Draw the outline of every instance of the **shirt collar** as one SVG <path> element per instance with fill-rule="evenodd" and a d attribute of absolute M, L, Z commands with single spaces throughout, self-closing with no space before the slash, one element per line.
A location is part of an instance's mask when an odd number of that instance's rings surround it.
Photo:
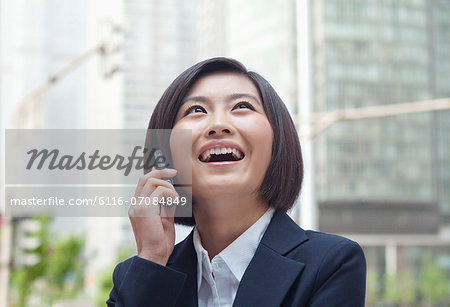
<path fill-rule="evenodd" d="M 197 256 L 197 282 L 198 286 L 197 291 L 199 291 L 201 284 L 202 280 L 203 268 L 203 264 L 207 264 L 205 263 L 210 260 L 209 259 L 208 252 L 203 248 L 198 230 L 197 231 L 197 226 L 194 227 L 193 242 L 194 246 Z"/>
<path fill-rule="evenodd" d="M 220 256 L 229 268 L 238 281 L 240 282 L 245 271 L 250 262 L 253 257 L 263 235 L 275 211 L 275 208 L 269 208 L 258 220 L 236 239 L 216 256 L 216 257 Z M 197 256 L 198 263 L 197 268 L 197 273 L 198 289 L 200 288 L 202 277 L 202 266 L 210 263 L 208 253 L 201 244 L 201 239 L 197 229 L 197 227 L 194 227 L 193 241 Z"/>

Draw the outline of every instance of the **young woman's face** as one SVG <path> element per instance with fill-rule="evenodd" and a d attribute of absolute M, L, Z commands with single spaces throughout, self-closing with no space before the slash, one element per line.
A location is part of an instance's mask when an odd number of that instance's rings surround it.
<path fill-rule="evenodd" d="M 198 79 L 186 96 L 178 112 L 174 129 L 192 129 L 192 176 L 193 198 L 197 200 L 205 199 L 226 194 L 237 196 L 257 196 L 271 158 L 273 132 L 263 108 L 262 101 L 257 89 L 253 83 L 246 77 L 239 74 L 227 72 L 217 72 Z"/>

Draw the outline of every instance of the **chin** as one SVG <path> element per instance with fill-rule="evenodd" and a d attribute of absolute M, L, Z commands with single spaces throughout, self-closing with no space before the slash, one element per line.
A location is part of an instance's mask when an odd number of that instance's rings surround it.
<path fill-rule="evenodd" d="M 198 190 L 202 190 L 204 195 L 205 194 L 204 192 L 207 192 L 209 194 L 213 193 L 222 194 L 231 194 L 237 192 L 242 189 L 242 185 L 236 184 L 236 182 L 229 183 L 227 182 L 222 182 L 224 183 L 216 184 L 205 184 L 199 185 L 199 189 L 195 189 Z"/>
<path fill-rule="evenodd" d="M 251 187 L 247 184 L 241 183 L 236 183 L 236 181 L 231 182 L 224 182 L 212 184 L 212 183 L 207 184 L 195 185 L 193 187 L 193 195 L 200 195 L 207 198 L 213 198 L 231 196 L 237 196 L 237 197 L 241 196 L 248 195 L 250 191 L 254 191 L 257 190 L 257 187 Z"/>

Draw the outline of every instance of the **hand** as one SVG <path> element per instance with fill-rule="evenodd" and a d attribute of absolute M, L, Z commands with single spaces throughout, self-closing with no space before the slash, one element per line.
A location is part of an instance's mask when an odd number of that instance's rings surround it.
<path fill-rule="evenodd" d="M 169 257 L 173 250 L 175 242 L 174 213 L 177 206 L 167 207 L 168 206 L 152 205 L 155 198 L 159 200 L 164 197 L 172 197 L 173 200 L 179 197 L 172 184 L 160 178 L 170 178 L 175 176 L 177 171 L 173 169 L 163 169 L 159 170 L 155 169 L 141 177 L 138 183 L 135 194 L 136 199 L 142 197 L 146 197 L 150 198 L 150 205 L 145 204 L 130 206 L 128 213 L 133 230 L 137 246 L 138 256 L 165 266 Z"/>

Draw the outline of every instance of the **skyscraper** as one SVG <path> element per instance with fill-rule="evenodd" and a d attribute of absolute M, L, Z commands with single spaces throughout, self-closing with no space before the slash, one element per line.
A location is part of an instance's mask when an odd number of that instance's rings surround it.
<path fill-rule="evenodd" d="M 296 44 L 295 37 L 296 33 L 295 22 L 295 0 L 275 1 L 264 0 L 260 1 L 251 0 L 247 1 L 218 1 L 213 4 L 206 0 L 199 0 L 197 28 L 198 43 L 197 54 L 202 58 L 216 56 L 228 56 L 243 62 L 250 69 L 259 72 L 272 84 L 286 104 L 289 110 L 294 113 L 297 111 L 296 99 L 297 95 L 296 62 Z"/>
<path fill-rule="evenodd" d="M 327 212 L 333 208 L 343 214 L 341 220 L 322 214 L 321 227 L 332 231 L 381 232 L 436 232 L 437 225 L 423 230 L 421 223 L 414 224 L 414 217 L 401 212 L 416 206 L 427 212 L 449 212 L 450 204 L 447 200 L 450 190 L 443 188 L 444 174 L 438 165 L 445 164 L 441 151 L 449 146 L 441 132 L 449 113 L 423 113 L 360 121 L 344 122 L 334 125 L 316 139 L 315 150 L 316 179 L 315 187 L 319 204 Z M 312 28 L 314 111 L 320 112 L 423 100 L 441 97 L 447 94 L 438 84 L 443 75 L 435 68 L 448 65 L 448 56 L 442 50 L 440 37 L 445 27 L 442 15 L 445 10 L 437 9 L 444 2 L 432 1 L 344 1 L 324 0 L 311 2 Z M 347 228 L 359 223 L 351 218 L 351 212 L 343 213 L 346 209 L 337 207 L 341 204 L 348 209 L 359 209 L 347 206 L 352 202 L 360 208 L 380 205 L 388 215 L 396 211 L 397 220 L 389 220 L 396 225 L 385 225 L 379 221 L 361 223 L 359 230 Z M 429 221 L 438 222 L 435 216 L 427 215 Z M 436 118 L 442 118 L 441 123 L 436 123 Z"/>
<path fill-rule="evenodd" d="M 195 17 L 196 9 L 195 2 L 174 0 L 167 1 L 155 0 L 148 1 L 140 0 L 131 0 L 124 3 L 124 39 L 123 62 L 122 68 L 124 81 L 123 106 L 123 122 L 126 129 L 136 128 L 141 129 L 146 129 L 152 111 L 164 90 L 179 73 L 194 63 L 196 58 L 195 51 Z"/>
<path fill-rule="evenodd" d="M 428 13 L 430 17 L 429 25 L 430 44 L 430 51 L 432 60 L 430 70 L 430 74 L 432 77 L 432 86 L 431 90 L 434 97 L 450 97 L 450 86 L 448 85 L 450 78 L 450 44 L 448 43 L 450 39 L 450 5 L 448 1 L 442 1 L 434 0 L 430 6 Z M 447 223 L 450 223 L 450 134 L 445 132 L 450 131 L 450 111 L 445 111 L 438 114 L 433 114 L 432 121 L 433 129 L 435 140 L 435 152 L 436 162 L 434 166 L 436 174 L 436 192 L 440 207 L 446 218 Z"/>
<path fill-rule="evenodd" d="M 306 60 L 310 65 L 311 112 L 315 113 L 419 101 L 450 96 L 450 90 L 447 84 L 450 76 L 450 36 L 450 5 L 448 1 L 403 0 L 368 1 L 352 0 L 320 0 L 308 1 L 307 12 L 294 13 L 304 8 L 301 1 L 284 0 L 275 2 L 227 1 L 223 36 L 226 41 L 223 53 L 241 60 L 267 77 L 287 103 L 294 117 L 304 118 L 311 114 L 300 113 L 304 102 L 296 99 L 302 95 L 304 72 L 298 69 L 307 56 L 298 46 L 308 46 L 311 56 Z M 449 172 L 450 142 L 449 135 L 450 111 L 411 114 L 336 123 L 313 139 L 313 154 L 309 163 L 313 164 L 314 176 L 313 197 L 318 207 L 318 225 L 320 230 L 350 235 L 366 246 L 372 263 L 383 264 L 391 272 L 396 272 L 398 246 L 449 246 L 448 239 L 443 234 L 449 225 L 450 195 Z M 309 35 L 301 35 L 305 24 Z M 378 254 L 383 255 L 381 260 L 375 260 Z M 370 251 L 369 245 L 376 248 Z"/>

